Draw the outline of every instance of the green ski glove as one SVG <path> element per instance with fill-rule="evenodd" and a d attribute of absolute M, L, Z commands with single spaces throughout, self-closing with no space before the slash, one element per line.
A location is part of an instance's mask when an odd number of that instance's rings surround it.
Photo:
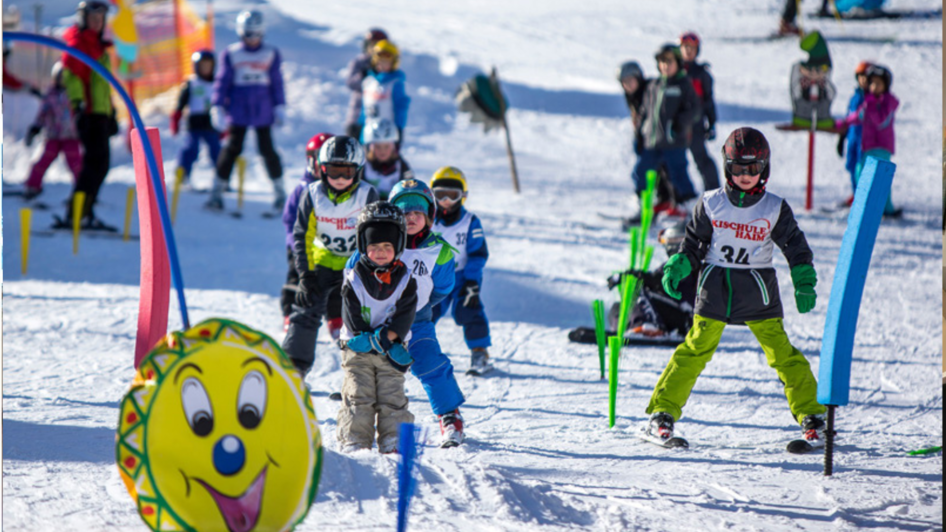
<path fill-rule="evenodd" d="M 806 313 L 810 311 L 814 308 L 816 301 L 815 287 L 817 283 L 817 275 L 812 265 L 808 264 L 799 264 L 791 269 L 791 275 L 795 291 L 796 307 L 800 313 Z"/>
<path fill-rule="evenodd" d="M 667 294 L 677 300 L 681 299 L 682 295 L 677 289 L 679 282 L 687 278 L 690 274 L 692 270 L 690 262 L 686 255 L 682 253 L 678 253 L 670 257 L 670 258 L 663 268 L 664 272 L 662 279 L 662 285 Z"/>

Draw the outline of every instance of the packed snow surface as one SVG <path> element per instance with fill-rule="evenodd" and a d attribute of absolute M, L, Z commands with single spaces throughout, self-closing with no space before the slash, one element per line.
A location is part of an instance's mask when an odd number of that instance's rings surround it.
<path fill-rule="evenodd" d="M 627 238 L 605 214 L 632 214 L 630 123 L 613 73 L 622 60 L 638 59 L 649 76 L 657 74 L 652 51 L 689 29 L 702 35 L 701 59 L 712 64 L 720 122 L 709 149 L 716 158 L 725 136 L 743 124 L 763 130 L 773 148 L 770 190 L 790 202 L 815 254 L 819 300 L 811 314 L 797 314 L 786 261 L 776 258 L 788 334 L 817 370 L 828 299 L 846 219 L 817 211 L 850 195 L 850 180 L 828 134 L 816 142 L 815 211 L 804 212 L 808 135 L 775 131 L 775 124 L 789 119 L 788 76 L 791 64 L 805 57 L 794 39 L 766 40 L 776 25 L 781 1 L 572 2 L 420 1 L 307 2 L 292 0 L 247 3 L 215 1 L 218 49 L 235 39 L 232 20 L 243 7 L 261 8 L 268 20 L 267 41 L 283 50 L 289 122 L 275 134 L 291 186 L 304 169 L 304 141 L 318 131 L 340 132 L 348 97 L 342 75 L 368 26 L 382 26 L 400 46 L 412 102 L 403 154 L 424 179 L 443 164 L 460 167 L 471 181 L 468 207 L 482 218 L 491 251 L 482 294 L 492 326 L 494 372 L 481 379 L 463 375 L 470 359 L 460 329 L 447 317 L 436 328 L 464 392 L 467 441 L 457 449 L 439 449 L 437 424 L 418 380 L 407 377 L 410 408 L 427 431 L 409 525 L 416 531 L 649 530 L 942 530 L 942 455 L 908 456 L 908 451 L 942 444 L 941 339 L 940 220 L 942 20 L 840 22 L 802 17 L 803 27 L 821 29 L 829 41 L 839 95 L 832 108 L 840 116 L 854 87 L 853 68 L 863 58 L 885 63 L 894 71 L 893 91 L 899 98 L 893 198 L 906 216 L 881 225 L 860 309 L 849 404 L 838 408 L 835 475 L 823 477 L 821 455 L 789 456 L 784 445 L 800 433 L 787 408 L 781 385 L 748 328 L 730 327 L 694 390 L 677 428 L 692 444 L 687 451 L 666 451 L 635 438 L 653 386 L 672 352 L 667 348 L 625 348 L 621 359 L 615 428 L 607 429 L 607 383 L 599 379 L 597 348 L 567 342 L 567 329 L 591 323 L 590 301 L 615 299 L 603 281 L 627 262 Z M 20 274 L 20 199 L 3 198 L 3 530 L 145 530 L 113 462 L 119 400 L 130 386 L 138 307 L 139 259 L 137 242 L 84 238 L 76 256 L 69 236 L 33 236 L 27 275 Z M 247 140 L 248 198 L 242 221 L 201 210 L 206 194 L 184 193 L 175 227 L 191 320 L 226 316 L 282 338 L 278 296 L 286 271 L 281 222 L 259 217 L 271 201 L 271 189 L 251 138 Z M 396 513 L 396 461 L 375 452 L 340 453 L 334 434 L 338 404 L 327 397 L 341 386 L 338 352 L 323 331 L 309 380 L 326 445 L 319 496 L 299 530 L 393 530 Z M 452 97 L 461 82 L 496 65 L 512 106 L 508 119 L 523 193 L 513 194 L 502 134 L 485 135 L 456 112 Z M 29 97 L 6 94 L 4 110 L 3 181 L 24 181 L 34 152 L 21 139 L 36 107 Z M 116 136 L 111 173 L 99 201 L 98 216 L 121 226 L 127 188 L 135 183 L 130 155 Z M 43 230 L 68 194 L 71 177 L 59 161 L 48 171 L 43 199 L 51 211 L 34 211 L 33 228 Z M 170 137 L 166 115 L 153 114 L 145 122 L 161 129 L 165 174 L 172 177 L 181 137 Z M 214 172 L 203 153 L 192 178 L 197 186 L 208 186 Z M 51 2 L 46 17 L 66 25 L 72 2 Z M 890 1 L 890 8 L 938 8 L 937 1 Z M 176 299 L 172 298 L 170 328 L 181 327 Z"/>

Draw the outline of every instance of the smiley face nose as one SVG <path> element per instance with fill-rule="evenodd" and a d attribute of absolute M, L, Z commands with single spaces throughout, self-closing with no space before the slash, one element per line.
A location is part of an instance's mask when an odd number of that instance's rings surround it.
<path fill-rule="evenodd" d="M 231 435 L 225 435 L 214 445 L 213 452 L 213 461 L 215 468 L 220 474 L 229 476 L 235 474 L 241 470 L 245 462 L 245 448 L 241 440 L 235 436 Z"/>

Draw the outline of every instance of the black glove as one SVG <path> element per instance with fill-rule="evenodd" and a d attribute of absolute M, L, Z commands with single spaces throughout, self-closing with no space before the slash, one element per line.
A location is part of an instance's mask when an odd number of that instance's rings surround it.
<path fill-rule="evenodd" d="M 844 148 L 846 141 L 846 135 L 840 135 L 839 133 L 839 137 L 837 147 L 837 152 L 839 157 L 843 157 L 844 155 Z"/>
<path fill-rule="evenodd" d="M 468 280 L 464 284 L 459 293 L 459 298 L 463 307 L 471 309 L 478 309 L 480 306 L 480 296 L 479 298 L 480 288 L 479 283 L 472 280 Z"/>
<path fill-rule="evenodd" d="M 296 305 L 305 308 L 309 308 L 315 305 L 316 300 L 321 296 L 317 282 L 316 275 L 312 272 L 306 272 L 301 276 L 298 287 L 295 299 Z"/>
<path fill-rule="evenodd" d="M 73 118 L 76 128 L 76 130 L 80 138 L 84 137 L 87 134 L 89 126 L 88 117 L 85 112 L 85 104 L 81 101 L 74 101 L 72 107 Z"/>
<path fill-rule="evenodd" d="M 608 289 L 610 290 L 617 286 L 621 283 L 623 276 L 627 275 L 631 275 L 640 279 L 641 279 L 644 273 L 640 270 L 627 269 L 627 271 L 614 273 L 613 275 L 608 278 L 607 283 Z"/>
<path fill-rule="evenodd" d="M 43 94 L 42 93 L 38 88 L 34 87 L 31 87 L 27 90 L 34 96 L 41 99 L 43 98 Z"/>
<path fill-rule="evenodd" d="M 25 140 L 25 144 L 28 148 L 32 143 L 35 137 L 41 131 L 41 126 L 34 124 L 29 129 L 26 135 Z"/>

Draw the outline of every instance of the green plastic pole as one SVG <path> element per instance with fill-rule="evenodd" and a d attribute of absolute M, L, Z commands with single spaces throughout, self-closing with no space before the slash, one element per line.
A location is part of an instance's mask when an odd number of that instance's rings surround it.
<path fill-rule="evenodd" d="M 636 277 L 627 274 L 623 279 L 621 287 L 621 300 L 619 316 L 619 321 L 617 327 L 617 336 L 623 339 L 627 323 L 628 315 L 632 305 L 633 296 L 636 292 L 638 281 Z"/>
<path fill-rule="evenodd" d="M 639 232 L 639 228 L 631 228 L 629 235 L 629 268 L 636 269 L 637 254 L 638 250 L 640 234 Z"/>
<path fill-rule="evenodd" d="M 605 321 L 604 304 L 602 300 L 597 299 L 592 302 L 592 310 L 595 326 L 595 333 L 598 350 L 600 373 L 600 379 L 605 380 L 605 354 L 606 340 Z"/>
<path fill-rule="evenodd" d="M 608 338 L 610 350 L 609 381 L 609 428 L 613 428 L 615 424 L 616 408 L 616 397 L 618 377 L 618 363 L 620 351 L 623 341 L 621 336 L 612 336 Z"/>
<path fill-rule="evenodd" d="M 911 451 L 907 454 L 912 455 L 924 455 L 939 452 L 942 450 L 942 446 L 938 446 L 929 448 Z"/>

